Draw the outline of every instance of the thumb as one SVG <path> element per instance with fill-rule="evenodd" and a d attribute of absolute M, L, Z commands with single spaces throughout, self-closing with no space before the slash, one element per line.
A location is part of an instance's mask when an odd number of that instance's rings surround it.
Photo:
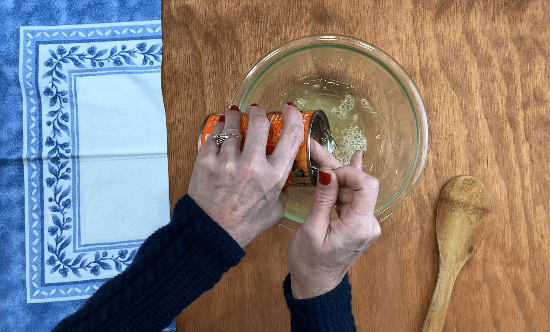
<path fill-rule="evenodd" d="M 312 207 L 304 223 L 317 230 L 325 232 L 328 227 L 331 219 L 331 213 L 338 197 L 339 183 L 336 175 L 330 167 L 321 167 L 319 171 L 317 183 Z"/>

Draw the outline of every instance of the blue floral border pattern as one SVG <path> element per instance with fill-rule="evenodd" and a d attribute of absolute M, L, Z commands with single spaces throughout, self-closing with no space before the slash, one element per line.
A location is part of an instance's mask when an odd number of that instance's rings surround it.
<path fill-rule="evenodd" d="M 108 278 L 112 277 L 115 269 L 119 274 L 130 264 L 138 250 L 135 245 L 131 248 L 114 250 L 92 251 L 76 254 L 69 250 L 74 238 L 70 233 L 73 228 L 72 209 L 72 166 L 75 157 L 71 153 L 71 117 L 67 109 L 71 103 L 68 81 L 69 70 L 117 67 L 146 67 L 162 64 L 162 51 L 160 21 L 52 27 L 21 27 L 20 74 L 23 99 L 25 138 L 24 146 L 26 203 L 27 271 L 27 302 L 45 302 L 87 298 Z M 40 47 L 46 45 L 49 55 L 45 61 L 40 61 Z M 58 274 L 57 282 L 47 282 L 46 275 Z M 110 271 L 106 276 L 101 274 Z"/>
<path fill-rule="evenodd" d="M 70 160 L 65 153 L 70 153 L 70 141 L 61 139 L 64 131 L 70 137 L 70 129 L 66 124 L 70 119 L 69 112 L 64 112 L 65 105 L 69 102 L 67 90 L 62 90 L 60 86 L 62 80 L 67 83 L 67 76 L 62 72 L 64 64 L 72 64 L 78 68 L 85 68 L 88 61 L 92 67 L 104 67 L 105 63 L 111 62 L 115 66 L 123 66 L 122 59 L 128 65 L 136 65 L 131 58 L 142 57 L 141 66 L 161 63 L 162 49 L 162 44 L 153 44 L 147 50 L 147 42 L 140 42 L 134 48 L 128 49 L 124 43 L 120 49 L 115 45 L 110 49 L 99 49 L 94 45 L 90 46 L 85 52 L 78 52 L 81 46 L 72 46 L 69 51 L 62 45 L 57 46 L 56 50 L 49 49 L 50 57 L 44 62 L 44 66 L 51 68 L 43 75 L 41 79 L 49 79 L 49 85 L 44 88 L 43 95 L 48 98 L 51 109 L 46 116 L 52 119 L 46 122 L 47 126 L 52 128 L 44 143 L 48 150 L 47 156 L 49 176 L 46 180 L 47 187 L 53 189 L 48 198 L 53 225 L 48 227 L 48 232 L 53 238 L 54 244 L 47 242 L 50 255 L 47 261 L 48 265 L 52 266 L 50 273 L 58 272 L 62 276 L 67 278 L 69 271 L 77 277 L 82 277 L 80 271 L 85 271 L 97 276 L 101 275 L 101 270 L 112 270 L 111 261 L 118 272 L 122 272 L 123 267 L 130 264 L 137 251 L 135 248 L 127 258 L 128 250 L 119 250 L 117 257 L 108 257 L 107 250 L 101 254 L 96 251 L 94 260 L 89 262 L 86 258 L 87 253 L 80 254 L 72 260 L 66 256 L 65 248 L 71 244 L 71 236 L 64 237 L 63 232 L 71 229 L 72 218 L 67 216 L 71 205 L 71 199 L 66 197 L 71 193 L 70 183 L 65 189 L 63 182 L 71 180 L 71 169 L 68 165 Z"/>

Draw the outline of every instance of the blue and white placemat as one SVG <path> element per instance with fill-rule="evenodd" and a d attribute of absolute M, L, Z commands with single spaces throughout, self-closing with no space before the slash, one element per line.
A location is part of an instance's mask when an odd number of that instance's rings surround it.
<path fill-rule="evenodd" d="M 118 2 L 89 2 L 86 7 L 72 1 L 44 2 L 40 8 L 31 7 L 47 13 L 34 12 L 22 5 L 14 16 L 2 15 L 5 20 L 1 38 L 1 81 L 0 168 L 0 322 L 0 331 L 49 331 L 63 318 L 77 310 L 105 281 L 123 271 L 132 261 L 141 243 L 157 229 L 169 222 L 169 211 L 166 127 L 161 88 L 162 38 L 160 21 L 131 20 L 135 18 L 160 19 L 160 2 L 153 11 L 151 5 L 135 1 L 134 6 L 104 11 Z M 9 12 L 10 1 L 4 1 L 0 14 Z M 131 22 L 117 22 L 117 13 Z M 53 25 L 57 22 L 78 23 L 71 25 Z M 82 10 L 77 14 L 70 12 L 80 5 Z M 13 38 L 15 29 L 19 38 Z"/>

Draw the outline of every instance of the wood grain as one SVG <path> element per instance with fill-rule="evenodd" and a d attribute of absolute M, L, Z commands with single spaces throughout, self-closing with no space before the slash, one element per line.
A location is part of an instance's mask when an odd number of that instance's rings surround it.
<path fill-rule="evenodd" d="M 454 175 L 469 174 L 480 178 L 492 194 L 493 214 L 483 240 L 457 278 L 443 331 L 550 331 L 550 234 L 549 215 L 550 109 L 550 6 L 547 0 L 456 1 L 389 0 L 385 1 L 263 0 L 235 1 L 165 0 L 162 5 L 162 17 L 164 52 L 162 82 L 167 117 L 170 193 L 172 206 L 186 191 L 197 153 L 196 139 L 200 125 L 207 114 L 225 110 L 240 79 L 257 60 L 274 47 L 293 38 L 318 33 L 344 34 L 364 40 L 382 49 L 401 64 L 416 84 L 427 109 L 431 133 L 430 152 L 427 166 L 416 190 L 398 212 L 383 222 L 381 235 L 350 269 L 355 320 L 359 331 L 420 331 L 438 274 L 438 252 L 435 230 L 435 212 L 441 187 Z M 226 273 L 220 282 L 181 313 L 177 320 L 179 331 L 290 331 L 290 317 L 282 293 L 282 282 L 288 271 L 286 264 L 287 249 L 293 233 L 277 227 L 261 235 L 245 248 L 247 255 L 240 264 Z"/>

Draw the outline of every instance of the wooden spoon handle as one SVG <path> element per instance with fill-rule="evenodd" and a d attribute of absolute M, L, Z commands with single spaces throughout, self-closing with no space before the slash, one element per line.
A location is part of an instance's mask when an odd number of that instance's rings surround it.
<path fill-rule="evenodd" d="M 454 269 L 450 267 L 440 266 L 439 274 L 436 285 L 428 311 L 423 326 L 422 332 L 441 332 L 443 329 L 445 320 L 454 283 L 460 269 Z"/>

